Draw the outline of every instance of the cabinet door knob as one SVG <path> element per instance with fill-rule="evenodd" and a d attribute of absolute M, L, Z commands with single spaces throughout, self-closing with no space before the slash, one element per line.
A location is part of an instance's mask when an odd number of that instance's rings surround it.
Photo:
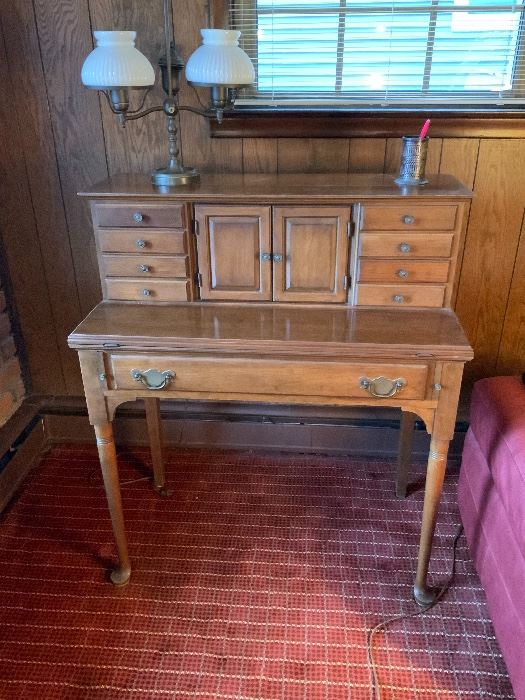
<path fill-rule="evenodd" d="M 139 223 L 143 221 L 143 216 L 140 211 L 135 211 L 132 216 L 133 220 L 137 223 Z"/>
<path fill-rule="evenodd" d="M 151 290 L 144 288 L 146 289 L 142 289 L 142 295 L 146 297 L 151 296 Z"/>
<path fill-rule="evenodd" d="M 262 253 L 261 256 L 260 255 L 262 261 L 269 261 L 273 258 L 272 257 L 271 253 Z"/>
<path fill-rule="evenodd" d="M 407 225 L 409 225 L 413 224 L 415 220 L 414 216 L 410 215 L 407 214 L 402 217 L 402 222 Z"/>
<path fill-rule="evenodd" d="M 398 278 L 399 277 L 405 279 L 407 278 L 409 274 L 408 270 L 404 269 L 401 269 L 397 271 Z"/>
<path fill-rule="evenodd" d="M 409 253 L 411 250 L 411 245 L 405 242 L 402 242 L 399 246 L 399 248 L 400 252 L 405 253 Z"/>
<path fill-rule="evenodd" d="M 136 241 L 136 246 L 139 248 L 145 248 L 146 246 L 146 241 L 142 239 L 140 239 Z"/>
<path fill-rule="evenodd" d="M 139 265 L 139 271 L 145 273 L 149 273 L 151 270 L 150 266 L 148 265 L 143 264 Z"/>
<path fill-rule="evenodd" d="M 401 295 L 397 294 L 399 295 L 394 295 L 392 298 L 395 303 L 403 303 L 405 299 L 403 295 Z"/>
<path fill-rule="evenodd" d="M 273 254 L 272 258 L 274 262 L 278 263 L 283 261 L 283 256 L 280 254 Z"/>

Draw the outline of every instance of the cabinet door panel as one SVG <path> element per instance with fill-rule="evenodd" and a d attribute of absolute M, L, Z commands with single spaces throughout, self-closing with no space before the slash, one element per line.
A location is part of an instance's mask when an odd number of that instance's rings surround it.
<path fill-rule="evenodd" d="M 195 210 L 195 217 L 198 224 L 197 249 L 198 247 L 199 269 L 202 276 L 201 291 L 201 299 L 230 300 L 271 300 L 271 264 L 270 211 L 269 207 L 256 207 L 196 205 Z"/>
<path fill-rule="evenodd" d="M 315 302 L 346 302 L 345 276 L 348 260 L 348 244 L 347 227 L 350 220 L 350 207 L 342 207 L 338 208 L 321 206 L 316 208 L 298 207 L 278 207 L 274 209 L 273 226 L 273 300 Z"/>

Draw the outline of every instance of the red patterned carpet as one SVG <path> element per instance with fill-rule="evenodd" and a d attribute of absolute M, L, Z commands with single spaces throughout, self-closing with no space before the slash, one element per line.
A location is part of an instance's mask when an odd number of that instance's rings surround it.
<path fill-rule="evenodd" d="M 180 698 L 244 700 L 370 700 L 373 694 L 366 650 L 366 630 L 386 617 L 415 610 L 410 598 L 422 500 L 421 488 L 403 502 L 393 498 L 393 466 L 387 462 L 298 455 L 185 451 L 169 454 L 168 473 L 174 496 L 162 500 L 141 480 L 149 454 L 141 449 L 121 455 L 123 495 L 134 572 L 129 586 L 118 590 L 105 581 L 105 569 L 113 555 L 112 535 L 94 447 L 56 447 L 33 473 L 0 526 L 0 699 Z M 481 591 L 461 537 L 455 583 L 442 602 L 425 615 L 398 622 L 375 637 L 375 654 L 383 699 L 513 698 Z M 459 521 L 455 503 L 456 475 L 450 475 L 446 482 L 432 564 L 434 583 L 446 580 L 450 565 L 452 539 Z M 415 480 L 423 479 L 421 466 Z"/>

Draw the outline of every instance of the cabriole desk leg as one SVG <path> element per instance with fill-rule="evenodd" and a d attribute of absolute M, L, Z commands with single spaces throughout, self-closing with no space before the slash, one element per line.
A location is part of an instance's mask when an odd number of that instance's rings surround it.
<path fill-rule="evenodd" d="M 414 413 L 407 411 L 402 411 L 400 425 L 400 435 L 398 453 L 398 462 L 396 480 L 396 498 L 405 498 L 407 494 L 407 485 L 410 474 L 412 455 L 413 437 L 415 422 L 417 417 Z"/>
<path fill-rule="evenodd" d="M 448 440 L 431 439 L 427 470 L 421 532 L 416 577 L 413 591 L 416 602 L 423 607 L 427 607 L 434 602 L 436 595 L 427 585 L 427 577 L 432 544 L 438 509 L 446 467 L 449 442 Z"/>
<path fill-rule="evenodd" d="M 166 488 L 165 481 L 165 471 L 163 450 L 162 427 L 160 408 L 160 399 L 154 398 L 144 398 L 145 405 L 147 425 L 151 455 L 152 460 L 154 488 L 157 493 L 161 496 L 170 496 L 171 492 Z"/>
<path fill-rule="evenodd" d="M 103 478 L 119 560 L 118 568 L 111 572 L 111 581 L 116 585 L 123 586 L 129 581 L 131 570 L 127 546 L 121 498 L 116 452 L 111 422 L 94 426 L 99 457 Z"/>

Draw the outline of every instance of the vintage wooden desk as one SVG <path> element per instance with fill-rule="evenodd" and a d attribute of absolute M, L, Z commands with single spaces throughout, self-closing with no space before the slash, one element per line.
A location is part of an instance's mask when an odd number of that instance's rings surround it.
<path fill-rule="evenodd" d="M 111 581 L 126 584 L 131 572 L 126 542 L 112 424 L 115 408 L 123 402 L 144 398 L 157 490 L 164 490 L 159 402 L 161 398 L 345 406 L 398 406 L 403 412 L 401 444 L 406 446 L 414 415 L 422 418 L 431 437 L 414 595 L 419 604 L 427 604 L 434 595 L 427 585 L 427 573 L 449 442 L 452 438 L 464 363 L 474 356 L 450 305 L 454 299 L 469 191 L 451 177 L 436 176 L 427 187 L 401 191 L 390 176 L 209 176 L 196 185 L 170 192 L 155 191 L 144 178 L 124 177 L 109 180 L 87 194 L 92 203 L 104 299 L 69 337 L 70 347 L 78 349 L 90 421 L 94 426 L 120 563 Z"/>

